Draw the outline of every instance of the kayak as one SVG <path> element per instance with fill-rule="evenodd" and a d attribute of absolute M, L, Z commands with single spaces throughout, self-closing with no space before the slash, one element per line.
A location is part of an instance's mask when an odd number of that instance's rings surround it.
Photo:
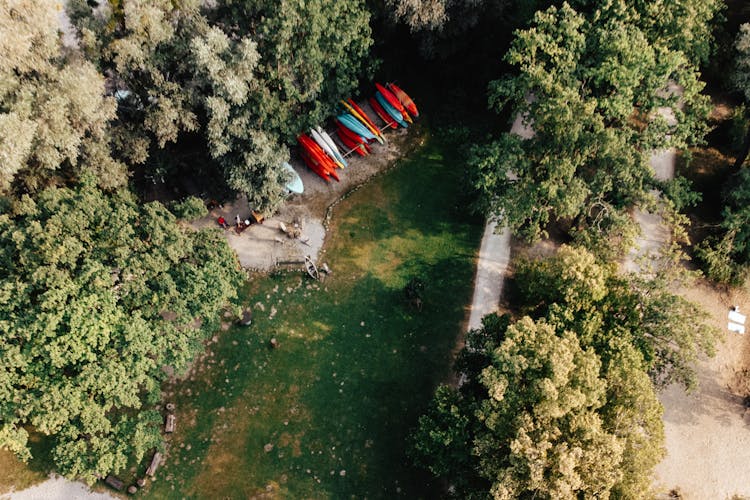
<path fill-rule="evenodd" d="M 336 118 L 345 126 L 354 132 L 368 141 L 376 140 L 376 136 L 351 114 L 345 113 Z"/>
<path fill-rule="evenodd" d="M 308 136 L 302 134 L 297 138 L 303 148 L 309 155 L 313 159 L 329 174 L 337 178 L 335 173 L 336 165 L 314 141 Z"/>
<path fill-rule="evenodd" d="M 351 99 L 348 99 L 348 103 L 352 106 L 352 108 L 358 112 L 364 120 L 366 120 L 369 125 L 372 129 L 376 130 L 378 135 L 385 141 L 386 139 L 384 135 L 380 129 L 375 124 L 370 118 L 364 110 L 356 104 L 356 102 Z"/>
<path fill-rule="evenodd" d="M 316 130 L 333 151 L 339 161 L 345 166 L 347 166 L 347 163 L 345 159 L 338 148 L 338 147 L 329 134 L 319 126 L 317 126 Z"/>
<path fill-rule="evenodd" d="M 358 151 L 362 151 L 365 155 L 369 150 L 366 146 L 366 142 L 363 138 L 346 127 L 340 122 L 336 120 L 338 135 L 349 149 L 353 149 L 357 148 Z"/>
<path fill-rule="evenodd" d="M 395 129 L 398 127 L 398 123 L 395 121 L 393 119 L 380 105 L 375 98 L 369 98 L 368 101 L 370 105 L 375 112 L 386 125 L 392 127 L 390 128 Z"/>
<path fill-rule="evenodd" d="M 390 105 L 389 103 L 380 92 L 376 92 L 375 97 L 377 101 L 386 112 L 399 124 L 404 127 L 409 127 L 404 120 L 402 113 Z"/>
<path fill-rule="evenodd" d="M 305 164 L 316 174 L 327 182 L 331 182 L 327 171 L 310 157 L 306 150 L 302 149 L 301 148 L 300 153 L 302 158 Z"/>
<path fill-rule="evenodd" d="M 356 142 L 351 139 L 340 130 L 342 129 L 338 129 L 337 131 L 339 138 L 349 152 L 354 152 L 361 156 L 364 156 L 368 154 L 367 151 L 362 144 Z"/>
<path fill-rule="evenodd" d="M 345 108 L 351 115 L 365 126 L 375 137 L 381 144 L 384 143 L 384 139 L 381 136 L 380 132 L 377 128 L 370 124 L 368 120 L 363 117 L 356 109 L 344 100 L 340 101 Z"/>
<path fill-rule="evenodd" d="M 409 113 L 415 117 L 419 116 L 418 110 L 415 104 L 408 94 L 400 88 L 394 83 L 388 83 L 387 86 L 392 92 L 399 100 L 404 106 Z"/>
<path fill-rule="evenodd" d="M 282 169 L 291 179 L 285 185 L 285 187 L 289 193 L 298 194 L 302 194 L 304 191 L 304 186 L 302 181 L 298 174 L 289 163 L 283 161 L 282 165 Z"/>
<path fill-rule="evenodd" d="M 412 124 L 412 121 L 404 107 L 396 96 L 386 88 L 380 84 L 376 83 L 376 88 L 390 105 L 401 113 L 406 121 Z"/>
<path fill-rule="evenodd" d="M 336 156 L 333 151 L 320 134 L 314 129 L 310 129 L 310 134 L 312 138 L 318 145 L 334 162 L 339 168 L 344 168 L 344 164 L 340 162 Z"/>

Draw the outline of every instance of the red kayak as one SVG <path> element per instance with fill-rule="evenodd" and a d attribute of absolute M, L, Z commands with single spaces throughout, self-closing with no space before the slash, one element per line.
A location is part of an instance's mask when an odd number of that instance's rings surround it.
<path fill-rule="evenodd" d="M 359 136 L 344 126 L 337 122 L 337 132 L 339 137 L 348 149 L 357 152 L 360 156 L 364 156 L 369 152 L 366 148 L 364 140 Z"/>
<path fill-rule="evenodd" d="M 405 107 L 409 113 L 415 117 L 419 116 L 418 110 L 415 104 L 408 94 L 396 85 L 396 84 L 390 83 L 387 86 Z"/>
<path fill-rule="evenodd" d="M 362 145 L 354 142 L 344 135 L 343 135 L 339 129 L 337 132 L 340 140 L 344 145 L 347 151 L 352 151 L 356 153 L 361 156 L 367 155 L 367 152 Z"/>
<path fill-rule="evenodd" d="M 368 102 L 377 115 L 379 116 L 381 120 L 385 122 L 386 126 L 390 126 L 392 129 L 396 129 L 399 125 L 394 120 L 380 105 L 375 98 L 369 98 Z"/>
<path fill-rule="evenodd" d="M 319 175 L 324 174 L 334 177 L 338 182 L 339 178 L 335 172 L 336 165 L 312 139 L 304 134 L 301 134 L 298 139 L 304 153 L 303 158 L 311 169 Z"/>
<path fill-rule="evenodd" d="M 306 165 L 316 174 L 327 182 L 330 182 L 330 179 L 327 170 L 322 167 L 321 165 L 311 158 L 309 154 L 305 149 L 301 149 L 300 152 L 302 158 Z"/>
<path fill-rule="evenodd" d="M 337 120 L 335 120 L 337 126 L 340 131 L 345 134 L 353 141 L 360 144 L 367 144 L 367 140 L 355 132 L 350 129 L 343 123 Z"/>
<path fill-rule="evenodd" d="M 386 100 L 386 101 L 399 111 L 403 115 L 404 119 L 410 123 L 412 123 L 411 118 L 402 104 L 396 96 L 390 91 L 379 83 L 376 83 L 376 88 L 382 95 Z"/>

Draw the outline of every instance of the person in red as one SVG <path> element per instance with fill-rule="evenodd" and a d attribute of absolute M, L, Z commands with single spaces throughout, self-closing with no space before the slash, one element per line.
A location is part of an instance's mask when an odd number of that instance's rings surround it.
<path fill-rule="evenodd" d="M 223 217 L 219 217 L 217 222 L 222 228 L 226 229 L 229 227 L 226 221 Z"/>

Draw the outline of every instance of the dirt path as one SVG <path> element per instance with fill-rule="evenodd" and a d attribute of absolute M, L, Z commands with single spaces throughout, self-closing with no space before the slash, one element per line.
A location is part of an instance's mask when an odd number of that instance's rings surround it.
<path fill-rule="evenodd" d="M 481 319 L 486 315 L 497 311 L 501 300 L 505 276 L 511 253 L 510 240 L 511 234 L 507 227 L 503 227 L 501 231 L 497 233 L 497 223 L 493 221 L 488 221 L 485 227 L 477 261 L 477 269 L 474 282 L 474 290 L 467 326 L 467 330 L 475 329 L 481 327 Z M 533 137 L 534 133 L 529 124 L 523 122 L 521 115 L 517 115 L 510 131 L 526 139 Z"/>
<path fill-rule="evenodd" d="M 19 500 L 109 500 L 117 498 L 107 493 L 99 492 L 95 492 L 90 489 L 83 483 L 71 481 L 59 476 L 53 476 L 47 480 L 39 484 L 23 490 L 4 494 L 0 494 L 0 499 Z"/>
<path fill-rule="evenodd" d="M 747 365 L 747 344 L 744 337 L 726 331 L 726 315 L 731 305 L 739 305 L 743 311 L 750 307 L 748 301 L 738 296 L 721 296 L 715 289 L 704 283 L 700 283 L 680 292 L 683 296 L 702 305 L 709 313 L 716 327 L 726 332 L 714 358 L 700 361 L 696 368 L 700 382 L 694 393 L 688 395 L 681 386 L 672 385 L 658 395 L 664 407 L 664 419 L 666 458 L 656 467 L 654 486 L 666 499 L 670 491 L 680 492 L 681 498 L 693 500 L 729 498 L 733 495 L 750 496 L 750 433 L 745 408 L 740 397 L 731 391 L 736 371 Z M 625 271 L 638 272 L 643 262 L 647 262 L 656 256 L 669 237 L 669 233 L 660 215 L 635 209 L 634 217 L 641 227 L 641 233 L 624 264 Z M 657 179 L 668 180 L 674 178 L 676 153 L 673 149 L 654 152 L 650 160 Z M 673 123 L 675 118 L 669 109 L 659 109 L 660 113 Z"/>

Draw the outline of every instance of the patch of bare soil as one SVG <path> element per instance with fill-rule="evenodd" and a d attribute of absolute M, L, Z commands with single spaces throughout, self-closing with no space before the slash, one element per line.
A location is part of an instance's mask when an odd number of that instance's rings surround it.
<path fill-rule="evenodd" d="M 684 297 L 701 305 L 710 315 L 712 323 L 724 333 L 724 342 L 717 346 L 716 356 L 701 361 L 696 368 L 699 376 L 699 387 L 690 395 L 678 386 L 670 386 L 659 395 L 665 410 L 664 417 L 667 456 L 657 467 L 655 484 L 662 494 L 675 489 L 685 500 L 726 499 L 735 495 L 750 496 L 750 416 L 742 392 L 738 391 L 738 373 L 750 366 L 750 347 L 746 336 L 727 331 L 727 314 L 731 306 L 738 305 L 741 312 L 750 311 L 750 297 L 743 291 L 730 291 L 720 290 L 704 282 L 698 282 L 693 287 L 680 291 Z"/>
<path fill-rule="evenodd" d="M 223 231 L 230 246 L 234 249 L 243 268 L 263 271 L 267 271 L 279 266 L 302 266 L 305 256 L 310 256 L 316 263 L 320 258 L 331 207 L 374 176 L 394 165 L 397 160 L 425 142 L 425 133 L 418 125 L 407 129 L 387 129 L 385 133 L 387 140 L 383 145 L 376 143 L 371 146 L 373 154 L 363 157 L 352 155 L 347 158 L 348 167 L 339 170 L 340 182 L 326 182 L 307 168 L 299 157 L 292 157 L 290 163 L 302 179 L 304 186 L 304 194 L 290 197 L 277 213 L 267 218 L 260 224 L 253 224 L 239 233 L 233 228 L 237 216 L 243 221 L 251 217 L 251 208 L 243 195 L 234 200 L 212 209 L 207 216 L 191 223 L 193 228 L 218 227 L 217 220 L 222 216 L 231 227 Z M 283 223 L 288 229 L 297 224 L 301 233 L 299 238 L 288 238 L 281 229 Z"/>

